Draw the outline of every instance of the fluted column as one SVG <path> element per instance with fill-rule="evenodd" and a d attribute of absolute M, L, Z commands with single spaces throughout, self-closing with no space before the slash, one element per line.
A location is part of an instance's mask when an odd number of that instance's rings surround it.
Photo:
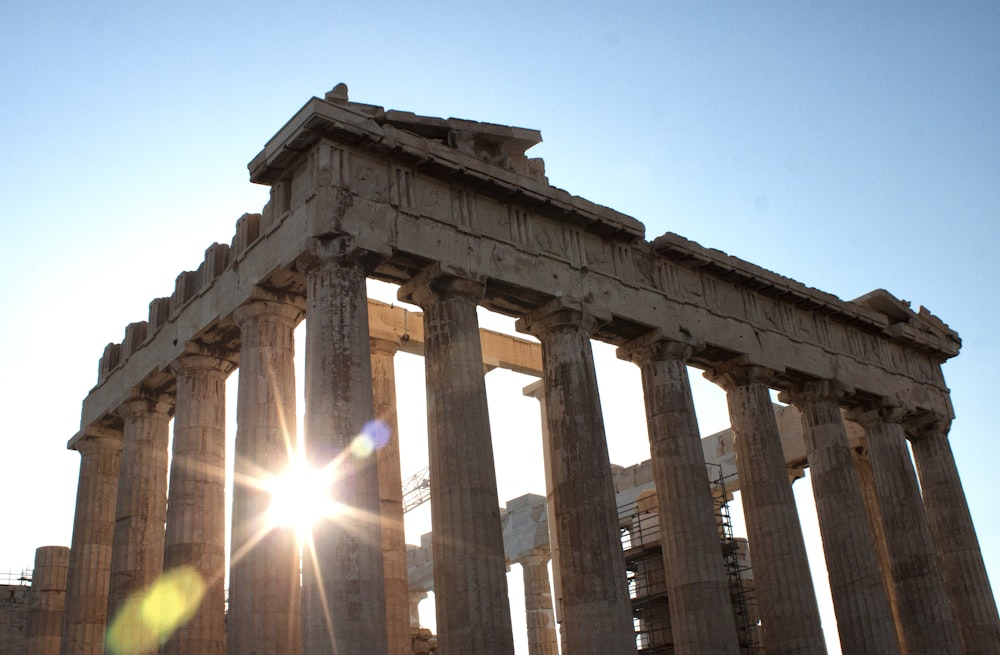
<path fill-rule="evenodd" d="M 841 645 L 844 653 L 899 653 L 899 648 L 892 614 L 879 569 L 860 485 L 839 406 L 843 393 L 828 381 L 805 384 L 788 395 L 800 412 L 815 501 Z"/>
<path fill-rule="evenodd" d="M 384 578 L 382 551 L 378 471 L 371 436 L 362 436 L 374 418 L 366 289 L 367 253 L 356 249 L 350 237 L 314 240 L 309 257 L 301 262 L 306 275 L 307 307 L 305 382 L 305 441 L 308 460 L 313 467 L 322 468 L 336 461 L 336 479 L 330 488 L 331 500 L 343 507 L 341 520 L 323 521 L 313 527 L 313 553 L 306 556 L 303 568 L 303 646 L 305 653 L 366 653 L 380 655 L 387 654 Z"/>
<path fill-rule="evenodd" d="M 397 340 L 371 338 L 371 357 L 374 415 L 387 433 L 385 444 L 377 450 L 377 463 L 378 467 L 386 612 L 386 629 L 389 655 L 412 655 L 412 647 L 403 508 L 395 380 L 394 357 L 399 346 Z"/>
<path fill-rule="evenodd" d="M 81 461 L 68 572 L 62 637 L 60 649 L 64 655 L 104 655 L 104 635 L 107 625 L 107 613 L 117 491 L 122 443 L 122 431 L 90 427 L 72 446 L 81 454 Z"/>
<path fill-rule="evenodd" d="M 632 361 L 641 367 L 650 447 L 659 508 L 658 512 L 674 647 L 676 654 L 739 654 L 739 643 L 731 601 L 730 584 L 725 572 L 715 514 L 686 365 L 691 349 L 689 345 L 665 341 L 653 335 L 633 342 L 619 349 L 619 357 Z"/>
<path fill-rule="evenodd" d="M 753 574 L 766 652 L 770 655 L 793 653 L 813 655 L 826 652 L 817 604 L 797 511 L 785 462 L 768 386 L 775 372 L 759 366 L 732 364 L 705 374 L 726 390 L 733 432 L 742 501 L 753 560 Z"/>
<path fill-rule="evenodd" d="M 985 655 L 989 653 L 1000 653 L 1000 620 L 979 544 L 948 437 L 949 420 L 937 420 L 915 425 L 911 442 L 929 527 L 936 551 L 944 582 L 966 654 Z"/>
<path fill-rule="evenodd" d="M 635 653 L 636 648 L 619 531 L 614 489 L 590 339 L 598 320 L 582 311 L 555 301 L 518 320 L 517 329 L 534 335 L 541 341 L 547 417 L 550 440 L 553 497 L 557 514 L 554 526 L 559 552 L 559 564 L 562 593 L 562 637 L 565 652 L 575 655 L 618 655 Z"/>
<path fill-rule="evenodd" d="M 425 352 L 434 581 L 439 650 L 442 655 L 471 653 L 512 654 L 514 650 L 498 497 L 476 304 L 484 293 L 483 283 L 443 272 L 432 266 L 400 288 L 399 299 L 419 305 L 424 311 Z"/>
<path fill-rule="evenodd" d="M 62 546 L 47 546 L 36 549 L 30 592 L 29 609 L 26 628 L 26 655 L 59 655 L 60 645 L 65 604 L 67 575 L 70 549 Z"/>
<path fill-rule="evenodd" d="M 884 528 L 893 582 L 895 587 L 904 642 L 903 647 L 907 655 L 939 653 L 960 653 L 961 648 L 957 629 L 937 564 L 925 513 L 902 426 L 903 411 L 897 408 L 880 406 L 853 410 L 849 417 L 864 426 L 867 447 L 879 508 Z"/>
<path fill-rule="evenodd" d="M 548 556 L 542 553 L 525 556 L 518 562 L 522 567 L 529 655 L 558 655 L 558 649 L 551 589 L 548 570 Z"/>
<path fill-rule="evenodd" d="M 184 567 L 198 574 L 204 586 L 202 598 L 192 597 L 187 601 L 199 604 L 189 619 L 177 627 L 163 648 L 164 655 L 221 655 L 225 653 L 225 478 L 226 474 L 225 395 L 226 376 L 236 367 L 232 357 L 193 353 L 183 355 L 170 366 L 177 383 L 169 493 L 164 544 L 164 572 Z"/>
<path fill-rule="evenodd" d="M 275 298 L 270 300 L 255 300 L 236 309 L 233 316 L 241 332 L 240 366 L 238 374 L 237 426 L 235 446 L 227 652 L 233 655 L 249 655 L 256 652 L 286 653 L 296 655 L 301 651 L 301 596 L 299 578 L 299 547 L 293 526 L 274 527 L 266 525 L 270 496 L 258 482 L 282 474 L 290 467 L 290 454 L 296 446 L 296 412 L 294 358 L 294 330 L 303 313 L 300 307 L 287 300 Z"/>
<path fill-rule="evenodd" d="M 852 457 L 862 496 L 869 528 L 873 538 L 874 550 L 878 566 L 880 578 L 888 600 L 900 649 L 905 653 L 905 636 L 899 614 L 899 605 L 892 577 L 887 544 L 869 459 L 866 448 L 860 447 L 852 450 Z"/>
<path fill-rule="evenodd" d="M 142 397 L 127 401 L 117 410 L 124 420 L 124 434 L 116 508 L 116 516 L 112 554 L 108 613 L 109 623 L 113 621 L 129 596 L 149 586 L 162 574 L 167 482 L 167 452 L 171 404 L 160 398 Z M 143 629 L 140 625 L 125 626 L 121 636 L 123 643 L 134 643 L 131 631 Z"/>

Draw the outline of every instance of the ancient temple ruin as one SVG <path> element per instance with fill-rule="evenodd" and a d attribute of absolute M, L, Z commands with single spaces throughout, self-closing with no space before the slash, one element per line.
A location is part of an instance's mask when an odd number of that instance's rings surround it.
<path fill-rule="evenodd" d="M 354 456 L 351 443 L 374 419 L 394 416 L 393 354 L 418 342 L 426 363 L 433 565 L 439 651 L 443 655 L 511 655 L 514 649 L 505 571 L 506 559 L 483 375 L 486 366 L 540 366 L 546 466 L 546 519 L 553 556 L 562 653 L 570 655 L 619 655 L 637 652 L 633 604 L 591 350 L 592 338 L 612 344 L 642 371 L 655 492 L 644 496 L 657 521 L 672 647 L 676 653 L 739 653 L 741 640 L 724 563 L 711 487 L 688 383 L 688 366 L 700 369 L 727 393 L 764 653 L 825 653 L 815 595 L 769 389 L 801 411 L 802 465 L 810 468 L 841 642 L 845 653 L 1000 653 L 1000 621 L 947 437 L 953 410 L 940 365 L 959 353 L 960 339 L 942 320 L 879 289 L 849 302 L 670 233 L 649 239 L 641 222 L 548 185 L 543 163 L 524 154 L 542 138 L 533 130 L 463 120 L 431 118 L 350 101 L 343 86 L 305 104 L 250 163 L 250 179 L 272 187 L 268 205 L 239 219 L 232 243 L 211 245 L 199 270 L 180 273 L 173 296 L 151 301 L 148 319 L 127 326 L 123 340 L 104 349 L 97 384 L 84 399 L 80 431 L 68 442 L 82 457 L 61 637 L 61 653 L 104 653 L 107 626 L 133 596 L 172 569 L 197 570 L 206 587 L 200 604 L 163 645 L 164 653 L 361 653 L 401 655 L 411 652 L 398 453 L 390 441 L 373 457 Z M 228 619 L 224 591 L 225 457 L 236 457 L 237 476 L 278 471 L 288 464 L 284 438 L 295 426 L 292 330 L 306 319 L 305 439 L 318 464 L 339 456 L 345 473 L 333 500 L 370 519 L 315 530 L 311 550 L 322 565 L 301 570 L 294 533 L 277 530 L 254 542 L 268 494 L 237 483 L 234 493 Z M 366 277 L 399 284 L 398 298 L 423 309 L 419 341 L 392 308 L 368 304 Z M 540 353 L 509 337 L 480 335 L 477 306 L 517 318 L 517 329 L 540 341 Z M 237 452 L 224 453 L 224 380 L 239 366 Z M 173 446 L 167 503 L 168 422 L 173 419 Z M 850 442 L 846 421 L 864 437 Z"/>

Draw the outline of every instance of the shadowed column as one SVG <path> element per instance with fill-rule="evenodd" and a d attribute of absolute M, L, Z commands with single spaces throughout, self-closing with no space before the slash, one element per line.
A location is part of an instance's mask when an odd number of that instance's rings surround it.
<path fill-rule="evenodd" d="M 659 509 L 658 514 L 674 647 L 676 654 L 739 654 L 739 642 L 731 604 L 730 584 L 725 572 L 715 514 L 686 365 L 692 347 L 685 344 L 665 341 L 654 335 L 627 344 L 619 349 L 619 357 L 636 363 L 641 369 L 651 454 Z"/>
<path fill-rule="evenodd" d="M 899 421 L 903 418 L 903 410 L 896 408 L 881 406 L 852 410 L 848 417 L 864 426 L 866 443 L 877 498 L 885 533 L 890 566 L 898 604 L 905 651 L 908 655 L 961 652 L 959 636 L 939 572 L 916 477 L 907 447 L 904 431 Z"/>
<path fill-rule="evenodd" d="M 299 262 L 306 275 L 307 307 L 305 382 L 305 442 L 308 461 L 313 468 L 335 467 L 336 477 L 329 490 L 332 502 L 343 508 L 339 518 L 319 522 L 313 527 L 312 551 L 304 554 L 303 577 L 303 649 L 308 654 L 324 653 L 385 655 L 387 651 L 384 577 L 382 553 L 378 472 L 371 433 L 364 436 L 374 418 L 366 290 L 366 276 L 370 264 L 369 253 L 355 249 L 351 237 L 313 240 L 310 253 Z"/>
<path fill-rule="evenodd" d="M 108 615 L 109 624 L 114 622 L 117 613 L 131 595 L 146 588 L 162 574 L 167 481 L 167 448 L 169 437 L 169 413 L 171 405 L 157 398 L 136 398 L 126 402 L 118 410 L 124 420 L 124 436 L 117 499 L 111 570 Z M 129 623 L 121 633 L 122 643 L 134 643 L 143 639 L 134 633 L 145 628 Z"/>
<path fill-rule="evenodd" d="M 164 545 L 164 572 L 185 567 L 198 574 L 205 588 L 200 600 L 194 594 L 185 600 L 199 604 L 189 619 L 175 629 L 163 649 L 164 655 L 222 655 L 225 651 L 225 477 L 226 473 L 225 396 L 226 378 L 236 365 L 232 359 L 201 354 L 184 354 L 170 366 L 177 383 L 168 505 Z"/>
<path fill-rule="evenodd" d="M 1000 653 L 1000 620 L 977 537 L 948 438 L 949 420 L 933 420 L 914 426 L 914 437 L 911 441 L 930 532 L 934 543 L 945 586 L 967 655 L 983 655 Z"/>
<path fill-rule="evenodd" d="M 103 655 L 106 626 L 117 491 L 122 443 L 122 431 L 90 427 L 85 429 L 82 437 L 71 446 L 81 454 L 79 481 L 67 580 L 61 651 L 64 655 Z"/>
<path fill-rule="evenodd" d="M 753 573 L 766 652 L 770 655 L 796 654 L 811 655 L 827 652 L 797 511 L 768 388 L 774 372 L 767 368 L 736 363 L 708 372 L 705 376 L 726 389 L 748 536 L 753 558 Z"/>
<path fill-rule="evenodd" d="M 790 393 L 788 398 L 800 410 L 813 490 L 842 649 L 846 653 L 899 653 L 899 648 L 891 609 L 879 569 L 860 485 L 838 403 L 844 394 L 827 381 L 806 384 Z"/>
<path fill-rule="evenodd" d="M 611 469 L 589 336 L 598 322 L 591 316 L 555 301 L 518 320 L 517 330 L 535 335 L 541 342 L 546 406 L 551 448 L 552 492 L 557 514 L 553 523 L 559 548 L 559 563 L 562 598 L 562 636 L 565 652 L 575 655 L 619 655 L 635 653 L 636 648 Z"/>
<path fill-rule="evenodd" d="M 884 527 L 880 512 L 867 450 L 863 447 L 852 449 L 852 457 L 862 496 L 869 528 L 872 535 L 875 555 L 883 588 L 888 599 L 894 623 L 894 628 L 901 651 L 905 653 L 905 636 L 899 614 L 899 606 L 892 578 Z"/>
<path fill-rule="evenodd" d="M 31 582 L 29 606 L 26 629 L 26 655 L 57 655 L 60 651 L 60 645 L 66 593 L 67 573 L 70 549 L 62 546 L 47 546 L 36 549 L 34 565 Z"/>
<path fill-rule="evenodd" d="M 512 655 L 514 651 L 500 516 L 476 304 L 484 293 L 483 283 L 444 273 L 432 266 L 400 288 L 399 299 L 419 305 L 424 311 L 425 355 L 435 601 L 440 654 L 444 655 L 475 653 Z"/>
<path fill-rule="evenodd" d="M 238 377 L 237 424 L 235 447 L 227 652 L 233 655 L 247 655 L 257 652 L 297 654 L 301 651 L 301 595 L 299 579 L 299 549 L 294 527 L 279 527 L 266 525 L 271 497 L 254 482 L 283 474 L 290 466 L 290 453 L 296 445 L 296 423 L 294 357 L 294 330 L 303 313 L 299 306 L 276 299 L 253 301 L 236 309 L 233 316 L 241 331 L 240 367 Z"/>
<path fill-rule="evenodd" d="M 399 341 L 371 338 L 371 363 L 375 418 L 383 423 L 388 433 L 386 442 L 377 452 L 381 511 L 382 553 L 385 579 L 386 629 L 389 655 L 412 655 L 412 648 L 403 509 L 395 380 L 394 358 Z"/>

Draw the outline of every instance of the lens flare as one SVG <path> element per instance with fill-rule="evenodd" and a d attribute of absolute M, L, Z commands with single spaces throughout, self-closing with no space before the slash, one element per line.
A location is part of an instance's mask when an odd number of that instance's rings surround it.
<path fill-rule="evenodd" d="M 371 439 L 376 449 L 384 447 L 389 441 L 391 437 L 391 428 L 386 422 L 379 419 L 367 422 L 362 432 Z"/>
<path fill-rule="evenodd" d="M 129 598 L 113 620 L 107 632 L 106 641 L 107 650 L 114 655 L 133 655 L 153 652 L 170 638 L 171 634 L 189 620 L 197 610 L 207 588 L 201 576 L 193 567 L 183 566 L 164 573 L 151 586 Z"/>

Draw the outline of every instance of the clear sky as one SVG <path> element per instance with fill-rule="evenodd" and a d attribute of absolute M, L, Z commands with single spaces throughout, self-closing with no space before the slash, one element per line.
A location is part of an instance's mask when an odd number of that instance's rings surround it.
<path fill-rule="evenodd" d="M 434 116 L 467 118 L 540 129 L 546 140 L 529 154 L 545 158 L 551 184 L 638 218 L 651 238 L 670 230 L 849 300 L 878 287 L 928 308 L 961 334 L 964 348 L 944 369 L 956 410 L 951 438 L 995 589 L 1000 581 L 1000 530 L 992 497 L 998 355 L 996 289 L 1000 274 L 1000 5 L 994 2 L 932 3 L 673 2 L 607 3 L 452 2 L 392 3 L 62 3 L 9 0 L 0 4 L 2 234 L 0 249 L 2 445 L 0 571 L 30 566 L 36 545 L 69 544 L 79 460 L 64 444 L 78 430 L 80 402 L 96 381 L 98 359 L 106 343 L 121 340 L 127 323 L 146 319 L 149 300 L 171 294 L 177 273 L 197 267 L 211 242 L 229 242 L 239 215 L 262 209 L 267 190 L 250 185 L 245 165 L 306 100 L 346 81 L 353 100 Z M 598 347 L 612 460 L 629 465 L 645 456 L 638 373 Z M 491 372 L 491 411 L 524 420 L 524 426 L 494 425 L 502 499 L 541 488 L 535 469 L 509 467 L 510 447 L 537 434 L 535 408 L 516 397 L 527 378 Z M 699 390 L 700 421 L 706 434 L 729 423 L 717 390 Z M 403 424 L 410 442 L 404 474 L 421 467 L 419 408 Z M 404 402 L 419 406 L 419 394 L 407 393 Z"/>

